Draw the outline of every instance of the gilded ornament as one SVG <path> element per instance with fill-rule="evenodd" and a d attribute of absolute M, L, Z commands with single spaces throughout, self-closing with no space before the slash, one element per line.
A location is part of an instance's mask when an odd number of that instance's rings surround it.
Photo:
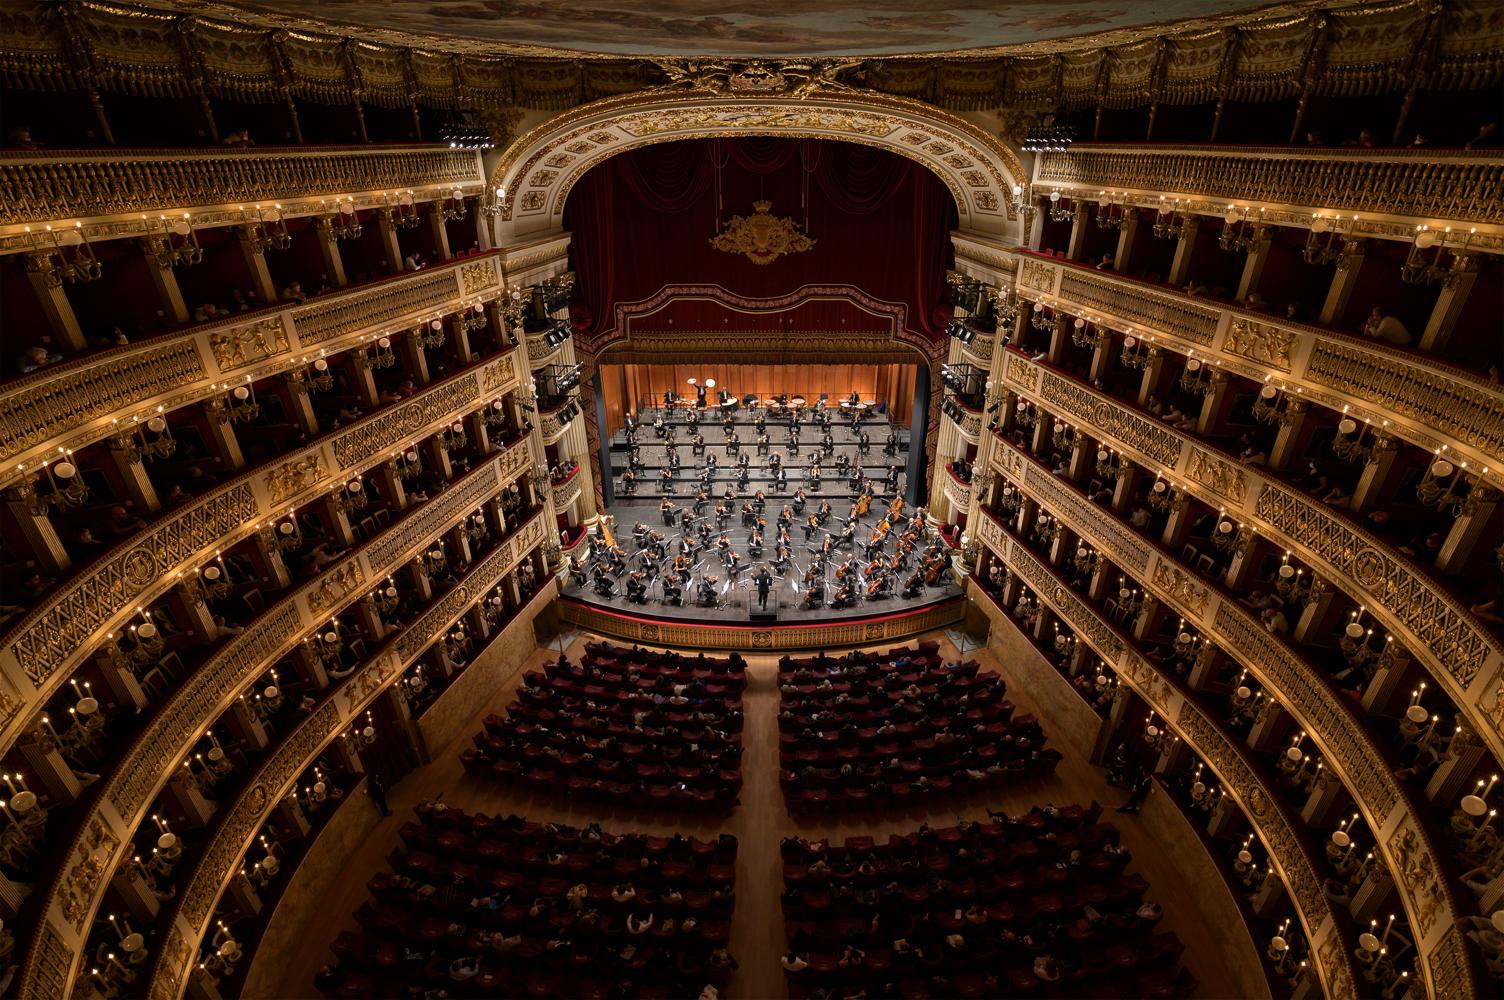
<path fill-rule="evenodd" d="M 329 475 L 320 452 L 313 452 L 293 461 L 285 463 L 266 474 L 265 481 L 273 503 L 279 504 Z"/>
<path fill-rule="evenodd" d="M 282 320 L 279 316 L 264 319 L 250 325 L 213 331 L 209 334 L 209 342 L 221 374 L 233 371 L 252 363 L 286 352 L 289 345 Z"/>
<path fill-rule="evenodd" d="M 764 265 L 770 264 L 780 256 L 808 251 L 817 242 L 801 231 L 801 227 L 790 217 L 774 217 L 770 215 L 771 201 L 757 199 L 753 204 L 754 214 L 750 216 L 734 216 L 722 231 L 709 241 L 712 248 L 723 252 L 743 254 L 755 264 Z"/>
<path fill-rule="evenodd" d="M 363 581 L 364 577 L 359 560 L 352 559 L 337 569 L 325 575 L 318 585 L 307 597 L 307 603 L 311 612 L 318 615 L 333 607 L 344 598 L 349 596 Z"/>

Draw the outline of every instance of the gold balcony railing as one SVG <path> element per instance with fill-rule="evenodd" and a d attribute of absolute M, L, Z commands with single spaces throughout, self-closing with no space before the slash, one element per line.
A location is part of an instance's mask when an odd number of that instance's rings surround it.
<path fill-rule="evenodd" d="M 1019 294 L 1075 315 L 1086 314 L 1116 329 L 1132 328 L 1169 350 L 1213 359 L 1222 367 L 1257 381 L 1299 388 L 1304 398 L 1373 424 L 1430 452 L 1444 445 L 1475 468 L 1487 468 L 1490 483 L 1504 489 L 1504 389 L 1443 362 L 1362 338 L 1278 320 L 1268 315 L 1226 307 L 1077 264 L 1003 248 L 1002 259 L 1016 263 Z"/>
<path fill-rule="evenodd" d="M 350 726 L 383 691 L 396 682 L 430 644 L 442 635 L 546 537 L 545 510 L 534 515 L 515 535 L 475 565 L 451 592 L 408 626 L 346 681 L 339 694 L 284 737 L 279 748 L 262 762 L 217 828 L 163 925 L 173 928 L 157 958 L 147 995 L 174 1000 L 182 993 L 219 900 L 248 849 L 274 809 L 339 732 Z M 526 603 L 508 628 L 518 626 L 516 639 L 531 631 L 531 612 L 553 596 L 553 586 L 545 586 Z"/>
<path fill-rule="evenodd" d="M 1055 189 L 1070 198 L 1096 202 L 1104 191 L 1118 193 L 1120 202 L 1152 208 L 1161 204 L 1160 198 L 1181 199 L 1179 211 L 1221 217 L 1229 204 L 1267 209 L 1265 219 L 1279 225 L 1308 226 L 1314 213 L 1360 215 L 1360 234 L 1408 240 L 1417 225 L 1480 227 L 1476 247 L 1504 251 L 1504 161 L 1495 150 L 1417 149 L 1299 149 L 1215 146 L 1166 148 L 1080 144 L 1063 153 L 1042 153 L 1034 191 L 1042 196 Z"/>
<path fill-rule="evenodd" d="M 988 511 L 976 521 L 978 536 L 1072 631 L 1114 669 L 1118 678 L 1141 696 L 1208 765 L 1250 821 L 1282 882 L 1286 885 L 1310 947 L 1313 965 L 1327 997 L 1356 997 L 1354 969 L 1328 898 L 1322 890 L 1321 867 L 1299 825 L 1285 805 L 1279 792 L 1261 779 L 1259 770 L 1219 722 L 1206 716 L 1180 689 L 1178 685 L 1135 652 L 1130 641 L 1105 618 L 1074 594 L 1072 587 L 1033 552 L 1010 536 Z"/>
<path fill-rule="evenodd" d="M 204 325 L 50 366 L 0 387 L 0 487 L 63 447 L 75 450 L 113 434 L 137 417 L 143 421 L 161 406 L 173 408 L 221 396 L 232 386 L 304 365 L 321 354 L 331 355 L 406 329 L 466 304 L 497 297 L 503 288 L 495 254 L 467 258 L 280 308 Z"/>
<path fill-rule="evenodd" d="M 1441 875 L 1439 857 L 1422 817 L 1425 806 L 1396 781 L 1360 713 L 1290 647 L 1267 634 L 1249 611 L 1201 581 L 1200 575 L 1140 537 L 1054 476 L 1042 465 L 1008 441 L 996 441 L 993 467 L 1006 479 L 1038 501 L 1072 531 L 1133 577 L 1147 592 L 1178 613 L 1241 665 L 1290 712 L 1320 751 L 1329 770 L 1345 785 L 1377 840 L 1377 854 L 1397 876 L 1395 882 L 1424 956 L 1440 941 L 1458 911 L 1449 883 Z M 982 520 L 990 525 L 985 538 L 1004 538 L 990 510 Z"/>
<path fill-rule="evenodd" d="M 1221 508 L 1293 553 L 1364 604 L 1369 613 L 1419 657 L 1497 757 L 1504 759 L 1504 647 L 1463 605 L 1388 544 L 1256 467 L 1245 465 L 1211 445 L 1162 423 L 1016 352 L 1007 353 L 1004 380 L 1009 388 L 1038 405 L 1067 417 L 1145 469 L 1162 474 L 1213 508 Z"/>
<path fill-rule="evenodd" d="M 79 963 L 86 959 L 84 944 L 113 872 L 128 856 L 134 831 L 146 819 L 148 808 L 204 731 L 205 724 L 227 710 L 238 695 L 273 663 L 326 624 L 330 616 L 363 596 L 365 581 L 376 581 L 396 571 L 529 467 L 529 452 L 525 439 L 474 469 L 418 511 L 392 525 L 367 544 L 269 608 L 202 666 L 164 703 L 115 766 L 75 827 L 78 831 L 44 899 L 39 923 L 21 979 L 21 996 L 69 997 Z M 369 674 L 322 708 L 301 732 L 309 736 L 326 725 L 330 735 L 352 705 L 390 678 Z M 274 756 L 301 760 L 312 747 L 290 740 Z M 536 515 L 535 524 L 546 520 L 547 510 Z"/>
<path fill-rule="evenodd" d="M 275 515 L 317 498 L 332 487 L 382 463 L 395 449 L 433 433 L 519 385 L 515 350 L 428 388 L 400 404 L 376 413 L 285 458 L 277 467 L 247 472 L 115 547 L 0 637 L 0 706 L 3 710 L 0 747 L 11 745 L 32 715 L 64 682 L 101 636 L 176 584 L 179 575 L 207 562 L 216 551 L 263 530 L 268 531 Z M 530 465 L 526 438 L 506 452 L 515 461 Z"/>
<path fill-rule="evenodd" d="M 486 187 L 480 152 L 430 145 L 318 147 L 317 146 L 185 149 L 5 151 L 0 157 L 0 252 L 20 252 L 31 248 L 26 226 L 38 231 L 47 224 L 70 229 L 80 222 L 88 239 L 146 236 L 146 217 L 191 215 L 194 226 L 216 226 L 258 222 L 257 205 L 270 210 L 275 204 L 285 216 L 321 215 L 339 210 L 331 204 L 340 199 L 360 210 L 393 205 L 393 196 L 412 192 L 415 202 L 446 198 L 456 189 L 473 196 Z"/>

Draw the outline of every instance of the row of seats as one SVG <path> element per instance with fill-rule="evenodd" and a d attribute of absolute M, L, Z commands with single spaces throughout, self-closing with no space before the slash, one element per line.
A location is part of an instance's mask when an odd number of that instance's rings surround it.
<path fill-rule="evenodd" d="M 1015 716 L 1001 675 L 979 672 L 977 662 L 943 663 L 935 647 L 916 651 L 897 649 L 881 655 L 853 651 L 838 661 L 823 657 L 780 661 L 780 782 L 790 812 L 900 806 L 917 800 L 996 787 L 1052 773 L 1062 755 L 1044 747 L 1045 738 L 1036 716 Z"/>
<path fill-rule="evenodd" d="M 882 844 L 869 837 L 848 837 L 842 846 L 790 837 L 782 845 L 785 887 L 782 899 L 789 949 L 783 960 L 791 997 L 948 996 L 1176 997 L 1188 995 L 1197 984 L 1187 971 L 1176 972 L 1183 946 L 1173 934 L 1154 934 L 1160 908 L 1141 899 L 1148 886 L 1139 874 L 1123 874 L 1130 857 L 1113 826 L 1097 822 L 1102 808 L 1094 801 L 1089 808 L 1045 806 L 1022 815 L 891 836 Z"/>
<path fill-rule="evenodd" d="M 314 984 L 326 998 L 354 998 L 445 995 L 456 997 L 696 997 L 708 986 L 723 987 L 736 965 L 726 949 L 734 904 L 736 839 L 728 834 L 715 839 L 610 834 L 593 824 L 586 828 L 532 823 L 518 817 L 494 818 L 447 807 L 441 801 L 423 804 L 401 830 L 404 845 L 389 858 L 391 869 L 366 883 L 374 899 L 356 911 L 359 932 L 343 931 L 330 946 L 337 960 L 320 971 Z"/>
<path fill-rule="evenodd" d="M 485 729 L 460 756 L 465 772 L 489 777 L 543 793 L 603 800 L 622 805 L 714 812 L 730 810 L 741 788 L 742 691 L 746 688 L 745 663 L 738 658 L 712 661 L 592 643 L 578 665 L 563 657 L 545 669 L 527 673 L 504 717 L 491 715 L 484 720 Z"/>

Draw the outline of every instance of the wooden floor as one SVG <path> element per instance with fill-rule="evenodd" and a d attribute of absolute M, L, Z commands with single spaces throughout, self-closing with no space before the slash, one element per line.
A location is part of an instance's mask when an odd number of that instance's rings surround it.
<path fill-rule="evenodd" d="M 352 914 L 367 897 L 364 882 L 385 865 L 385 856 L 399 844 L 397 831 L 419 799 L 443 790 L 446 800 L 467 810 L 505 815 L 514 812 L 536 821 L 558 821 L 581 825 L 594 820 L 611 832 L 686 833 L 702 836 L 728 831 L 738 837 L 737 900 L 730 949 L 740 965 L 728 992 L 738 1000 L 773 1000 L 787 996 L 779 961 L 785 942 L 779 897 L 782 887 L 778 844 L 784 836 L 831 837 L 913 831 L 920 824 L 947 825 L 963 818 L 985 818 L 986 807 L 1020 813 L 1035 804 L 1101 801 L 1134 856 L 1128 870 L 1140 871 L 1151 885 L 1147 895 L 1164 906 L 1163 930 L 1177 933 L 1186 946 L 1186 963 L 1201 982 L 1198 997 L 1226 997 L 1234 994 L 1195 905 L 1195 889 L 1180 877 L 1173 858 L 1162 851 L 1133 816 L 1111 812 L 1126 795 L 1106 785 L 1101 771 L 1067 749 L 1046 718 L 1043 722 L 1049 742 L 1067 753 L 1054 775 L 969 799 L 949 799 L 926 807 L 800 822 L 785 810 L 777 778 L 777 716 L 776 657 L 749 657 L 749 680 L 744 702 L 743 789 L 739 806 L 728 818 L 691 820 L 585 805 L 529 794 L 462 773 L 457 756 L 487 713 L 503 711 L 524 671 L 520 671 L 482 707 L 452 746 L 435 750 L 435 761 L 404 779 L 388 794 L 393 817 L 383 820 L 359 851 L 348 858 L 344 875 L 326 899 L 316 922 L 297 938 L 303 945 L 279 959 L 286 972 L 274 997 L 310 997 L 314 972 L 332 958 L 327 947 L 341 929 L 356 929 Z M 1008 694 L 1020 713 L 1038 711 L 1028 694 L 988 650 L 967 653 L 1009 680 Z M 937 633 L 945 657 L 959 658 L 954 645 Z M 558 654 L 540 649 L 529 669 Z M 577 640 L 568 650 L 576 659 L 584 640 Z M 375 808 L 367 802 L 352 802 L 349 808 Z"/>

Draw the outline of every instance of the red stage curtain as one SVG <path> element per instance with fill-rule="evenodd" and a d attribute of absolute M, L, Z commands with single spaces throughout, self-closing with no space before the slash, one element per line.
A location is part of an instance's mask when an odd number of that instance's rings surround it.
<path fill-rule="evenodd" d="M 576 303 L 570 314 L 578 331 L 592 337 L 613 328 L 615 304 L 646 300 L 668 285 L 718 285 L 742 297 L 771 300 L 808 285 L 852 285 L 876 299 L 908 305 L 907 328 L 939 340 L 949 317 L 944 274 L 951 258 L 949 233 L 956 223 L 955 207 L 947 187 L 926 169 L 896 154 L 866 146 L 838 142 L 752 137 L 659 144 L 610 158 L 589 171 L 574 188 L 565 212 L 576 279 Z M 720 164 L 721 224 L 734 215 L 751 216 L 754 199 L 772 200 L 772 215 L 793 217 L 817 241 L 813 249 L 759 266 L 743 256 L 715 251 L 707 243 L 716 232 L 716 164 Z"/>

